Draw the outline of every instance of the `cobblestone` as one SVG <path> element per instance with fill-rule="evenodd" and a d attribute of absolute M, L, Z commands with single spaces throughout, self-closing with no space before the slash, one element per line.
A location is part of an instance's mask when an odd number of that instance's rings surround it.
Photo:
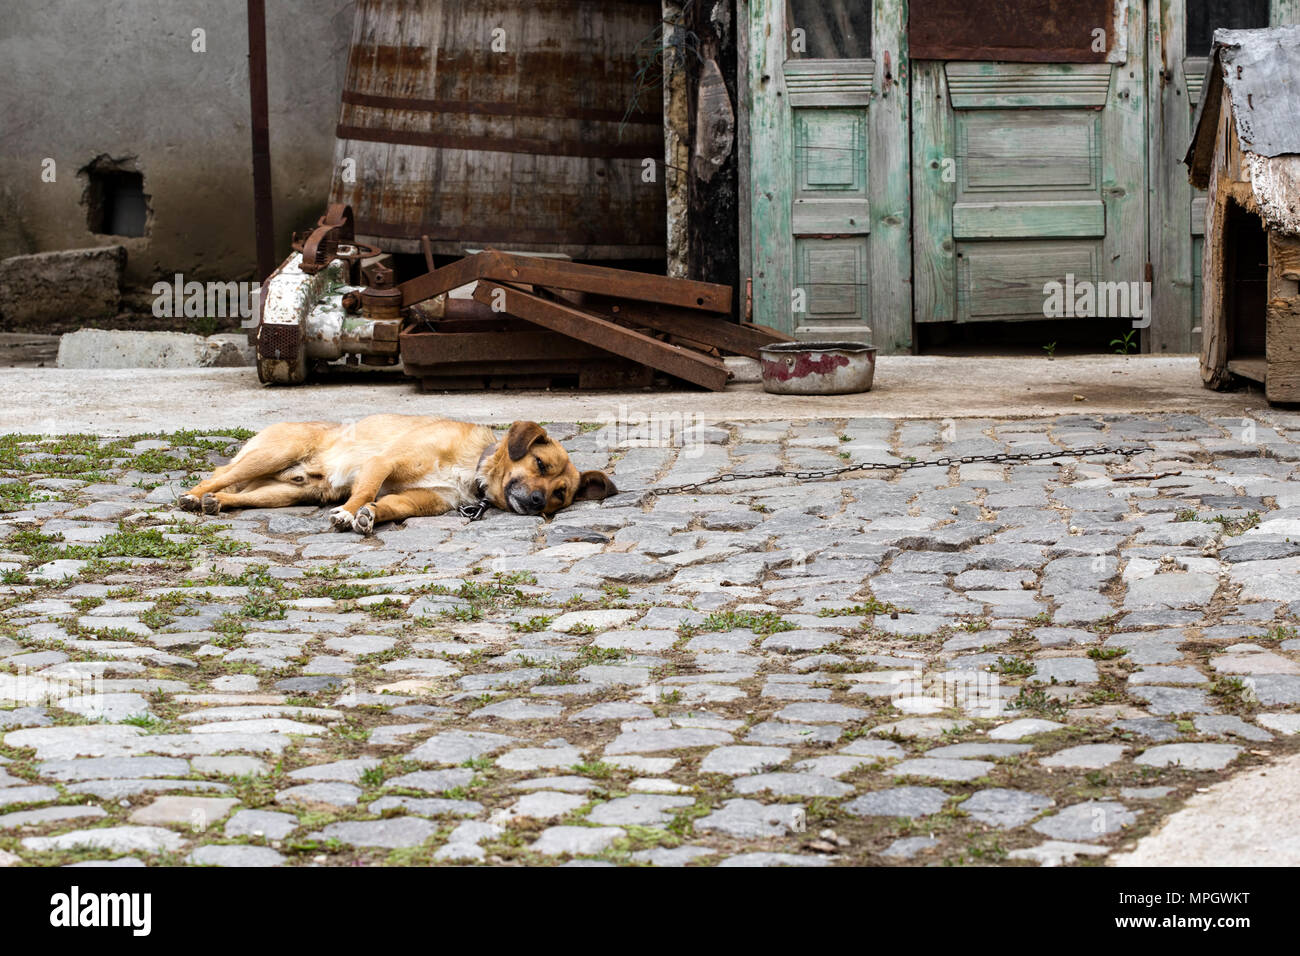
<path fill-rule="evenodd" d="M 19 862 L 248 866 L 537 863 L 764 866 L 1026 862 L 1053 867 L 1104 856 L 1160 824 L 1195 789 L 1300 747 L 1300 516 L 1300 420 L 1278 418 L 1266 454 L 1239 441 L 1240 424 L 1181 415 L 964 423 L 954 445 L 930 422 L 710 423 L 697 448 L 636 448 L 613 458 L 601 432 L 571 426 L 567 444 L 586 467 L 609 467 L 626 496 L 574 507 L 549 523 L 493 512 L 472 525 L 455 516 L 413 520 L 365 540 L 334 534 L 318 509 L 235 512 L 198 520 L 177 511 L 165 480 L 132 465 L 137 454 L 192 455 L 171 437 L 105 444 L 102 459 L 73 444 L 19 440 L 4 477 L 51 500 L 0 508 L 0 853 Z M 879 461 L 1123 441 L 1159 442 L 1162 451 L 1135 458 L 958 466 L 803 485 L 775 479 L 644 501 L 635 494 L 654 483 L 786 465 L 823 468 L 849 456 Z M 915 836 L 899 826 L 941 814 L 945 825 Z M 214 435 L 202 451 L 229 457 L 239 441 Z"/>

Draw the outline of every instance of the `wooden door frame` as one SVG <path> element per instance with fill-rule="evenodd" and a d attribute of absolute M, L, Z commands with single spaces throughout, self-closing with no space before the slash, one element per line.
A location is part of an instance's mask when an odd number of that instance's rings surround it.
<path fill-rule="evenodd" d="M 868 168 L 871 216 L 869 253 L 869 321 L 873 342 L 884 353 L 912 352 L 910 125 L 910 72 L 906 33 L 908 0 L 872 0 L 873 95 L 869 108 Z M 791 307 L 793 288 L 793 239 L 790 182 L 792 173 L 793 137 L 783 71 L 786 55 L 785 0 L 747 0 L 748 77 L 745 85 L 749 108 L 748 221 L 741 229 L 749 232 L 754 320 L 788 330 L 794 327 Z"/>
<path fill-rule="evenodd" d="M 1193 333 L 1194 275 L 1191 211 L 1193 192 L 1181 160 L 1191 139 L 1191 111 L 1184 67 L 1186 33 L 1186 0 L 1148 0 L 1147 25 L 1149 260 L 1152 266 L 1152 323 L 1143 335 L 1144 351 L 1155 353 L 1187 353 L 1200 351 L 1199 333 Z M 1300 0 L 1270 0 L 1270 25 L 1300 24 Z"/>

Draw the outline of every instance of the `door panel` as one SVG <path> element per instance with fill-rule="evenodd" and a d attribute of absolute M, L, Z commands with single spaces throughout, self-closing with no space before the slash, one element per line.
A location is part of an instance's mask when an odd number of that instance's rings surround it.
<path fill-rule="evenodd" d="M 905 58 L 905 0 L 750 0 L 751 208 L 754 320 L 808 338 L 871 340 L 885 351 L 907 351 L 911 345 L 909 199 L 906 83 L 899 80 Z"/>
<path fill-rule="evenodd" d="M 848 324 L 862 321 L 869 313 L 869 305 L 866 301 L 870 287 L 866 237 L 796 239 L 794 277 L 795 287 L 806 292 L 806 324 Z"/>
<path fill-rule="evenodd" d="M 959 110 L 955 113 L 957 197 L 952 210 L 952 234 L 955 239 L 998 239 L 1076 237 L 1102 237 L 1105 233 L 1104 205 L 1100 199 L 1101 115 L 1093 110 L 996 110 Z"/>
<path fill-rule="evenodd" d="M 1099 199 L 1036 202 L 959 202 L 953 208 L 952 236 L 958 240 L 1031 238 L 1044 239 L 1075 237 L 1103 237 L 1105 233 L 1105 215 L 1103 203 Z"/>
<path fill-rule="evenodd" d="M 1053 317 L 1046 314 L 1048 283 L 1142 281 L 1145 261 L 1144 79 L 1142 69 L 1142 0 L 1128 0 L 1115 17 L 1103 63 L 926 62 L 913 64 L 913 118 L 915 317 L 916 322 L 1020 321 Z"/>
<path fill-rule="evenodd" d="M 1098 242 L 1059 242 L 1048 244 L 1032 241 L 1003 242 L 970 244 L 958 261 L 957 302 L 957 320 L 961 322 L 1007 320 L 1042 320 L 1045 285 L 1069 275 L 1082 279 L 1100 274 L 1099 257 L 1102 245 Z"/>
<path fill-rule="evenodd" d="M 869 232 L 867 108 L 843 109 L 798 107 L 793 110 L 794 138 L 793 229 L 796 236 L 818 233 L 855 234 Z"/>

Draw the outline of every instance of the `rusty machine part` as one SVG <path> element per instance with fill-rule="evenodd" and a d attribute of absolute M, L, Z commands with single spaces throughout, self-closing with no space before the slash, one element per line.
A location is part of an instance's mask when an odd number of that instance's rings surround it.
<path fill-rule="evenodd" d="M 645 385 L 656 371 L 713 390 L 724 388 L 730 376 L 720 354 L 757 355 L 761 347 L 789 337 L 757 325 L 727 322 L 734 294 L 731 287 L 487 249 L 397 285 L 392 269 L 376 261 L 359 268 L 345 239 L 351 224 L 347 209 L 334 207 L 302 248 L 316 258 L 315 262 L 296 252 L 267 281 L 257 336 L 259 377 L 267 384 L 304 383 L 313 368 L 326 363 L 381 366 L 409 362 L 408 372 L 428 386 L 446 387 L 472 380 L 540 386 L 559 379 L 575 378 L 582 387 Z M 451 294 L 474 285 L 471 300 Z M 322 265 L 318 259 L 331 252 L 339 253 Z"/>
<path fill-rule="evenodd" d="M 333 204 L 310 234 L 295 236 L 294 253 L 266 280 L 262 297 L 256 339 L 259 379 L 266 384 L 300 384 L 306 381 L 313 366 L 343 360 L 354 364 L 395 365 L 398 361 L 402 298 L 389 269 L 375 262 L 362 269 L 363 260 L 379 255 L 379 249 L 354 242 L 352 211 L 346 204 Z"/>
<path fill-rule="evenodd" d="M 373 321 L 400 322 L 403 303 L 403 294 L 395 285 L 392 270 L 381 266 L 376 266 L 369 270 L 370 284 L 360 293 L 361 311 L 364 317 Z"/>
<path fill-rule="evenodd" d="M 373 258 L 382 254 L 377 247 L 356 243 L 352 207 L 346 204 L 336 203 L 328 206 L 326 213 L 318 221 L 317 228 L 308 234 L 294 233 L 292 248 L 302 255 L 301 270 L 307 274 L 315 274 L 323 270 L 331 261 L 340 260 L 347 265 L 349 279 L 356 284 L 362 260 Z"/>

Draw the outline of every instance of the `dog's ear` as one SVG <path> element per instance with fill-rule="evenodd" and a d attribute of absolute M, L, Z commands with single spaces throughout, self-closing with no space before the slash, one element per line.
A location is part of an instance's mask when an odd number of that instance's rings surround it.
<path fill-rule="evenodd" d="M 517 421 L 512 424 L 507 435 L 506 442 L 507 451 L 511 460 L 518 461 L 524 458 L 535 444 L 549 440 L 544 429 L 538 423 L 527 421 Z"/>
<path fill-rule="evenodd" d="M 610 477 L 601 471 L 586 471 L 581 473 L 578 489 L 575 495 L 575 500 L 602 500 L 618 493 L 618 490 Z"/>

